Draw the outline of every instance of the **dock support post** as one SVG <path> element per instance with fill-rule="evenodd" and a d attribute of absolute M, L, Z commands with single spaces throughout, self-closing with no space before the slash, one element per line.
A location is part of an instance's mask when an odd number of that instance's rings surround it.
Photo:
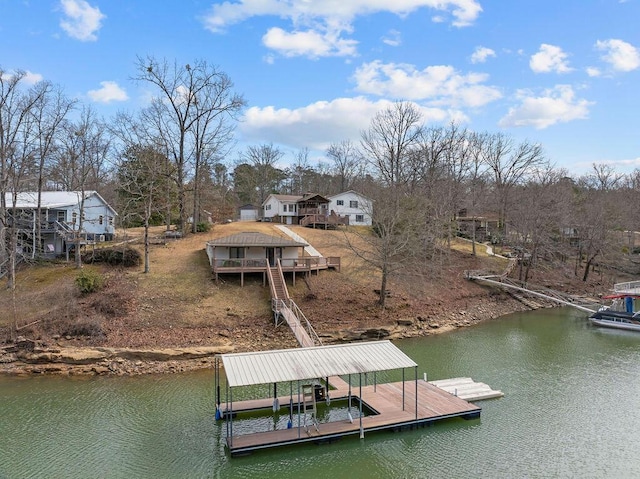
<path fill-rule="evenodd" d="M 301 435 L 301 419 L 300 414 L 301 406 L 300 385 L 300 380 L 297 381 L 298 393 L 298 439 L 300 439 Z"/>
<path fill-rule="evenodd" d="M 364 439 L 364 431 L 362 421 L 363 406 L 362 389 L 362 373 L 359 373 L 359 417 L 360 435 L 360 439 Z"/>

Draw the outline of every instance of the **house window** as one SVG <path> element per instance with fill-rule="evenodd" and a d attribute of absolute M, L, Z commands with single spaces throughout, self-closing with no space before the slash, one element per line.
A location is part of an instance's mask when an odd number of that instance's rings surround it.
<path fill-rule="evenodd" d="M 267 204 L 266 206 L 265 204 L 265 210 L 271 210 L 271 204 Z"/>
<path fill-rule="evenodd" d="M 108 219 L 109 225 L 113 225 L 113 217 L 109 216 Z"/>
<path fill-rule="evenodd" d="M 337 207 L 338 206 L 344 206 L 344 200 L 336 200 Z"/>
<path fill-rule="evenodd" d="M 242 247 L 230 247 L 229 250 L 229 258 L 232 259 L 240 259 L 245 257 L 245 249 Z"/>
<path fill-rule="evenodd" d="M 58 211 L 57 214 L 57 221 L 62 222 L 66 221 L 66 211 Z"/>
<path fill-rule="evenodd" d="M 358 208 L 358 201 L 356 200 L 351 200 L 350 203 L 350 208 Z"/>
<path fill-rule="evenodd" d="M 73 212 L 72 215 L 72 224 L 76 224 L 77 216 L 77 212 Z"/>
<path fill-rule="evenodd" d="M 99 225 L 103 225 L 103 217 L 101 214 L 99 217 Z"/>
<path fill-rule="evenodd" d="M 358 223 L 363 223 L 364 221 L 364 215 L 360 214 L 356 214 L 358 215 L 355 215 L 355 221 Z"/>

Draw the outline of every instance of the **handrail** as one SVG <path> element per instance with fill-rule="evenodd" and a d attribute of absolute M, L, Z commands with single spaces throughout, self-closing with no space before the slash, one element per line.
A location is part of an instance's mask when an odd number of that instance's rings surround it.
<path fill-rule="evenodd" d="M 294 301 L 291 298 L 289 301 L 289 308 L 295 315 L 299 323 L 304 323 L 306 331 L 315 346 L 322 346 L 322 342 L 320 338 L 304 314 Z"/>
<path fill-rule="evenodd" d="M 633 282 L 618 283 L 614 284 L 614 291 L 616 292 L 620 292 L 634 290 L 640 290 L 640 281 L 631 281 Z"/>
<path fill-rule="evenodd" d="M 273 275 L 271 269 L 272 268 L 267 267 L 266 270 L 271 294 L 272 298 L 273 299 L 277 300 L 277 294 L 273 280 Z M 274 312 L 280 312 L 275 310 L 274 310 Z"/>

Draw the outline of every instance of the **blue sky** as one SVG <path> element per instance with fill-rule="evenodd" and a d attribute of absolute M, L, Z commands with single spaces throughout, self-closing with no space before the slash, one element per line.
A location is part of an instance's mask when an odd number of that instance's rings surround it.
<path fill-rule="evenodd" d="M 427 125 L 446 125 L 453 120 L 475 131 L 504 132 L 518 139 L 542 144 L 550 161 L 576 175 L 588 171 L 593 163 L 609 163 L 622 173 L 640 166 L 640 0 L 231 0 L 224 2 L 205 0 L 0 0 L 0 66 L 6 71 L 24 69 L 32 80 L 45 79 L 62 86 L 68 95 L 92 104 L 106 119 L 120 110 L 131 111 L 147 105 L 150 86 L 133 82 L 135 56 L 153 56 L 185 64 L 201 58 L 225 71 L 248 103 L 236 133 L 239 147 L 272 142 L 286 152 L 285 160 L 291 160 L 301 148 L 309 147 L 311 164 L 315 164 L 329 145 L 349 138 L 357 142 L 373 115 L 393 100 L 411 100 L 421 107 Z"/>

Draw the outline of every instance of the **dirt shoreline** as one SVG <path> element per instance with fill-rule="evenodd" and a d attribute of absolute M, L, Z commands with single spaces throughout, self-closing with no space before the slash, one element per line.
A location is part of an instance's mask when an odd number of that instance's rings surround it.
<path fill-rule="evenodd" d="M 124 348 L 62 345 L 49 345 L 40 341 L 33 341 L 20 337 L 17 342 L 0 348 L 0 374 L 16 376 L 58 375 L 69 376 L 133 376 L 147 374 L 164 374 L 179 373 L 212 368 L 216 354 L 264 349 L 281 349 L 282 345 L 275 338 L 261 342 L 259 349 L 254 342 L 241 339 L 234 342 L 227 339 L 224 344 L 167 348 Z M 468 310 L 450 311 L 445 315 L 428 318 L 419 316 L 415 318 L 398 320 L 393 325 L 364 329 L 355 328 L 325 331 L 321 335 L 324 344 L 380 339 L 396 340 L 440 334 L 475 325 L 515 312 L 550 306 L 542 304 L 525 304 L 506 294 L 497 295 L 487 293 L 486 297 L 477 298 L 473 307 Z"/>

